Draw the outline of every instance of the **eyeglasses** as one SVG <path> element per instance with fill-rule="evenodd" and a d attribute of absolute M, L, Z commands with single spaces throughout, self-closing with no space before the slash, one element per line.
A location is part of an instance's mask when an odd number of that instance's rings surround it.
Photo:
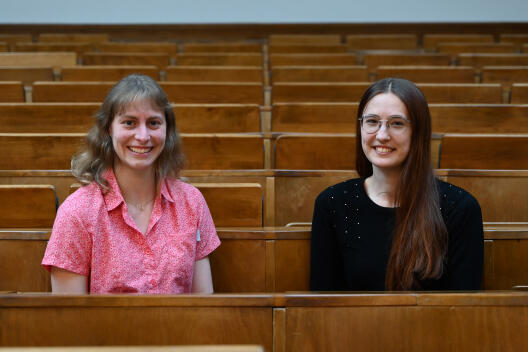
<path fill-rule="evenodd" d="M 379 131 L 383 123 L 385 123 L 386 128 L 393 133 L 398 134 L 405 132 L 411 123 L 408 119 L 403 118 L 399 117 L 393 117 L 387 120 L 382 120 L 377 117 L 373 116 L 364 116 L 359 119 L 362 128 L 366 133 L 371 134 L 375 133 Z"/>

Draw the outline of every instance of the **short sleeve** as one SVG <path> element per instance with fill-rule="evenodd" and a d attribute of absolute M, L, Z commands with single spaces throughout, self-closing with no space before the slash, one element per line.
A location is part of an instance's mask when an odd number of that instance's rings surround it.
<path fill-rule="evenodd" d="M 210 211 L 205 200 L 201 194 L 200 201 L 201 203 L 199 207 L 200 211 L 198 223 L 199 239 L 197 233 L 197 238 L 196 253 L 195 260 L 199 260 L 205 258 L 212 252 L 220 245 L 220 241 L 218 237 Z"/>
<path fill-rule="evenodd" d="M 55 220 L 50 238 L 48 242 L 42 264 L 49 272 L 53 266 L 85 276 L 89 276 L 91 267 L 92 237 L 83 224 L 81 218 L 79 217 L 82 212 L 78 212 L 73 202 L 67 199 L 59 208 Z"/>

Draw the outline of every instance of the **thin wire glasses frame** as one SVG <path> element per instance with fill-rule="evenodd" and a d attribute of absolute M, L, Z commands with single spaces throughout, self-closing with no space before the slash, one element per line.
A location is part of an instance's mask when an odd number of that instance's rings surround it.
<path fill-rule="evenodd" d="M 361 123 L 361 127 L 366 133 L 371 134 L 377 133 L 381 128 L 381 127 L 384 122 L 387 130 L 397 134 L 402 133 L 407 130 L 411 123 L 408 119 L 401 117 L 393 117 L 384 120 L 380 119 L 376 116 L 371 116 L 367 115 L 360 118 L 357 120 Z"/>

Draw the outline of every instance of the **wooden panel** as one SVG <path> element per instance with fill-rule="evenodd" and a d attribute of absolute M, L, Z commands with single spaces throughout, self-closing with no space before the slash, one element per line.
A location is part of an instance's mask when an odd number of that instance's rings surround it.
<path fill-rule="evenodd" d="M 366 53 L 364 56 L 364 65 L 368 66 L 370 69 L 374 69 L 379 66 L 388 65 L 386 66 L 399 65 L 450 65 L 450 57 L 446 54 L 438 54 L 420 53 L 416 54 L 410 53 Z"/>
<path fill-rule="evenodd" d="M 431 115 L 433 132 L 442 133 L 528 133 L 528 127 L 525 122 L 528 116 L 528 106 L 505 104 L 498 105 L 484 104 L 430 104 L 429 108 Z"/>
<path fill-rule="evenodd" d="M 528 170 L 528 159 L 526 156 L 528 152 L 528 135 L 444 135 L 442 139 L 442 144 L 440 158 L 440 168 L 463 169 L 507 169 Z"/>
<path fill-rule="evenodd" d="M 437 52 L 442 53 L 447 53 L 452 55 L 456 55 L 462 53 L 514 53 L 516 50 L 514 43 L 439 43 L 437 46 Z"/>
<path fill-rule="evenodd" d="M 376 70 L 376 79 L 380 79 L 390 77 L 396 77 L 403 78 L 418 83 L 475 83 L 475 71 L 472 67 L 436 66 L 379 66 Z"/>
<path fill-rule="evenodd" d="M 257 83 L 249 83 L 243 82 L 239 83 L 221 82 L 160 82 L 160 86 L 164 89 L 171 102 L 176 103 L 218 104 L 222 103 L 249 104 L 256 104 L 263 105 L 264 95 L 262 84 Z"/>
<path fill-rule="evenodd" d="M 133 73 L 147 75 L 155 80 L 159 80 L 159 69 L 155 66 L 118 66 L 105 65 L 101 66 L 67 66 L 61 68 L 61 81 L 79 81 L 106 82 L 116 82 L 124 77 Z"/>
<path fill-rule="evenodd" d="M 168 81 L 212 82 L 212 81 L 229 82 L 252 82 L 263 83 L 263 74 L 262 67 L 242 66 L 237 67 L 229 66 L 170 66 L 166 70 L 167 74 L 166 79 Z"/>
<path fill-rule="evenodd" d="M 53 296 L 22 295 L 2 296 L 1 318 L 4 323 L 0 328 L 0 346 L 53 346 L 132 345 L 144 346 L 149 345 L 236 344 L 253 344 L 262 345 L 268 351 L 272 351 L 272 318 L 271 297 L 263 295 L 218 295 L 212 296 L 188 295 L 168 297 L 164 296 Z M 6 330 L 9 325 L 9 334 Z"/>
<path fill-rule="evenodd" d="M 222 243 L 210 256 L 214 290 L 219 293 L 228 292 L 266 292 L 265 280 L 266 274 L 266 263 L 265 240 L 261 239 L 242 239 L 224 238 L 220 229 L 219 236 Z"/>
<path fill-rule="evenodd" d="M 48 185 L 0 185 L 0 199 L 4 200 L 0 205 L 0 228 L 27 228 L 52 227 L 56 211 L 56 196 L 54 188 Z"/>
<path fill-rule="evenodd" d="M 65 102 L 102 103 L 108 92 L 112 88 L 115 83 L 113 82 L 35 82 L 33 85 L 33 92 L 32 96 L 33 102 Z"/>
<path fill-rule="evenodd" d="M 76 65 L 77 55 L 73 52 L 45 52 L 23 53 L 9 52 L 11 53 L 0 53 L 0 66 L 24 66 L 33 67 L 37 66 L 41 67 L 44 66 L 55 67 Z"/>
<path fill-rule="evenodd" d="M 30 34 L 7 34 L 3 33 L 1 34 L 0 35 L 0 41 L 8 43 L 10 46 L 16 44 L 14 43 L 23 42 L 31 42 L 32 40 L 32 35 Z"/>
<path fill-rule="evenodd" d="M 417 37 L 413 34 L 379 34 L 361 35 L 350 35 L 346 36 L 346 42 L 348 47 L 352 50 L 410 50 L 417 49 Z"/>
<path fill-rule="evenodd" d="M 283 82 L 274 84 L 272 91 L 272 97 L 273 103 L 286 102 L 358 102 L 370 83 L 287 83 Z"/>
<path fill-rule="evenodd" d="M 263 226 L 263 193 L 260 184 L 250 183 L 194 183 L 194 186 L 198 188 L 202 193 L 207 203 L 212 215 L 216 227 L 256 227 Z"/>
<path fill-rule="evenodd" d="M 178 53 L 178 44 L 174 43 L 164 42 L 105 42 L 97 44 L 97 48 L 99 52 L 127 53 L 165 53 L 171 55 Z"/>
<path fill-rule="evenodd" d="M 82 54 L 82 61 L 83 65 L 152 65 L 163 68 L 170 64 L 169 58 L 169 54 L 157 53 L 88 53 Z"/>
<path fill-rule="evenodd" d="M 44 254 L 47 243 L 47 236 L 37 235 L 30 239 L 24 239 L 23 234 L 18 234 L 10 238 L 0 231 L 0 256 L 1 260 L 0 269 L 0 276 L 3 278 L 0 281 L 0 291 L 35 292 L 51 292 L 50 274 L 40 265 Z"/>
<path fill-rule="evenodd" d="M 528 285 L 528 271 L 524 269 L 528 266 L 528 258 L 525 254 L 528 249 L 528 240 L 513 239 L 511 240 L 493 240 L 492 252 L 493 262 L 492 273 L 493 281 L 490 283 L 493 289 L 508 290 L 518 285 Z"/>
<path fill-rule="evenodd" d="M 275 169 L 306 170 L 350 170 L 355 168 L 355 134 L 329 135 L 305 135 L 280 135 L 275 142 Z"/>
<path fill-rule="evenodd" d="M 423 83 L 418 85 L 418 86 L 425 96 L 429 104 L 430 103 L 453 103 L 476 104 L 480 103 L 493 104 L 498 104 L 502 103 L 502 87 L 498 84 L 442 84 Z"/>
<path fill-rule="evenodd" d="M 232 43 L 226 42 L 213 42 L 211 43 L 184 43 L 182 46 L 182 51 L 185 53 L 262 53 L 262 48 L 261 44 L 257 43 L 233 42 Z"/>
<path fill-rule="evenodd" d="M 0 52 L 5 52 L 9 51 L 9 48 L 7 43 L 5 42 L 0 42 Z"/>
<path fill-rule="evenodd" d="M 345 66 L 351 66 L 356 65 L 357 60 L 355 54 L 349 53 L 343 54 L 270 54 L 270 65 L 272 66 L 326 66 L 330 65 Z"/>
<path fill-rule="evenodd" d="M 86 133 L 95 122 L 94 115 L 99 108 L 99 104 L 67 103 L 39 103 L 33 104 L 19 103 L 17 104 L 0 104 L 0 133 Z"/>
<path fill-rule="evenodd" d="M 54 77 L 52 67 L 17 67 L 13 66 L 11 67 L 0 67 L 0 81 L 20 81 L 24 84 L 30 84 L 35 81 L 52 81 Z"/>
<path fill-rule="evenodd" d="M 74 52 L 79 56 L 86 52 L 90 52 L 95 50 L 95 45 L 91 43 L 81 42 L 65 42 L 51 43 L 53 42 L 45 43 L 32 43 L 29 42 L 25 43 L 17 43 L 15 46 L 14 51 L 21 52 Z"/>
<path fill-rule="evenodd" d="M 528 44 L 523 44 L 521 50 L 522 53 L 528 53 Z"/>
<path fill-rule="evenodd" d="M 482 69 L 482 83 L 499 83 L 505 85 L 510 85 L 517 82 L 528 82 L 528 66 L 483 66 Z"/>
<path fill-rule="evenodd" d="M 357 103 L 278 103 L 273 105 L 272 110 L 272 132 L 305 132 L 340 133 L 356 133 L 356 127 Z"/>
<path fill-rule="evenodd" d="M 353 171 L 343 171 L 339 172 L 335 171 L 285 171 L 279 173 L 275 178 L 275 226 L 283 226 L 295 222 L 304 222 L 311 223 L 313 214 L 313 209 L 315 200 L 319 193 L 328 187 L 351 178 L 358 177 L 357 172 Z"/>
<path fill-rule="evenodd" d="M 292 66 L 274 66 L 271 71 L 272 82 L 364 82 L 369 81 L 369 75 L 366 66 L 300 66 L 296 67 Z"/>
<path fill-rule="evenodd" d="M 3 156 L 1 166 L 1 170 L 69 170 L 71 157 L 77 152 L 79 148 L 84 142 L 84 134 L 65 134 L 61 135 L 55 134 L 0 134 L 0 151 Z"/>
<path fill-rule="evenodd" d="M 81 42 L 96 43 L 109 41 L 109 35 L 104 33 L 41 33 L 38 37 L 38 42 Z"/>
<path fill-rule="evenodd" d="M 273 34 L 269 36 L 269 45 L 284 44 L 305 44 L 318 45 L 331 44 L 335 45 L 341 43 L 341 36 L 336 34 Z"/>
<path fill-rule="evenodd" d="M 191 66 L 196 65 L 219 66 L 262 66 L 262 56 L 259 52 L 258 54 L 250 53 L 193 53 L 188 54 L 182 53 L 184 54 L 177 54 L 176 59 L 176 63 L 179 65 L 184 65 Z"/>
<path fill-rule="evenodd" d="M 494 41 L 492 34 L 424 34 L 423 39 L 423 49 L 433 50 L 441 43 L 486 43 Z"/>
<path fill-rule="evenodd" d="M 485 66 L 528 66 L 528 54 L 458 54 L 458 64 L 465 66 L 472 66 L 478 68 Z"/>
<path fill-rule="evenodd" d="M 500 37 L 500 42 L 508 43 L 512 43 L 515 44 L 517 49 L 519 49 L 524 43 L 528 43 L 528 34 L 509 33 L 507 34 L 501 34 Z"/>
<path fill-rule="evenodd" d="M 247 132 L 260 132 L 260 110 L 258 105 L 225 104 L 213 105 L 209 104 L 193 105 L 189 104 L 185 105 L 180 104 L 173 106 L 179 131 L 183 133 L 224 133 Z"/>
<path fill-rule="evenodd" d="M 484 221 L 489 222 L 524 222 L 528 221 L 528 172 L 494 171 L 450 171 L 447 178 L 447 181 L 463 188 L 475 196 L 481 207 Z"/>
<path fill-rule="evenodd" d="M 0 102 L 25 102 L 24 94 L 24 90 L 22 82 L 0 82 Z"/>
<path fill-rule="evenodd" d="M 264 163 L 263 138 L 258 135 L 188 135 L 182 134 L 184 150 L 187 161 L 186 169 L 193 170 L 200 170 L 245 169 L 263 169 Z"/>
<path fill-rule="evenodd" d="M 309 291 L 310 257 L 310 239 L 299 239 L 297 240 L 275 240 L 275 247 L 276 256 L 275 261 L 275 275 L 276 279 L 275 286 L 275 292 L 296 291 Z"/>
<path fill-rule="evenodd" d="M 514 83 L 511 88 L 511 103 L 514 104 L 528 104 L 528 84 L 524 84 Z"/>
<path fill-rule="evenodd" d="M 334 53 L 343 53 L 347 52 L 347 46 L 340 44 L 334 44 L 336 45 L 328 44 L 312 45 L 306 44 L 280 44 L 276 45 L 269 45 L 269 53 L 274 54 L 296 54 L 309 53 L 313 54 Z"/>
<path fill-rule="evenodd" d="M 7 352 L 89 352 L 264 352 L 263 346 L 249 345 L 191 345 L 189 346 L 125 346 L 121 347 L 117 346 L 71 347 L 15 347 L 11 348 L 7 347 L 2 348 L 2 351 Z"/>

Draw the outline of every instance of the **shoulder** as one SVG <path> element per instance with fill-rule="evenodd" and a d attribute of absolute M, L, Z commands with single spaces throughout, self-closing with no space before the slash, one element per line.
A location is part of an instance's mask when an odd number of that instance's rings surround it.
<path fill-rule="evenodd" d="M 476 198 L 464 189 L 446 182 L 438 180 L 437 182 L 440 200 L 441 211 L 448 228 L 468 221 L 469 218 L 473 218 L 477 223 L 477 219 L 481 223 L 481 208 Z"/>
<path fill-rule="evenodd" d="M 164 181 L 167 187 L 167 191 L 175 202 L 178 203 L 182 202 L 190 204 L 202 204 L 206 202 L 200 190 L 196 187 L 191 184 L 184 182 L 179 179 L 175 178 L 168 178 Z"/>
<path fill-rule="evenodd" d="M 63 212 L 71 213 L 78 216 L 84 214 L 92 212 L 96 208 L 100 207 L 104 203 L 103 196 L 101 189 L 95 182 L 93 182 L 85 186 L 82 186 L 66 198 L 64 202 L 60 205 L 59 210 Z"/>
<path fill-rule="evenodd" d="M 349 198 L 350 194 L 358 191 L 361 189 L 363 180 L 360 178 L 355 178 L 357 179 L 352 179 L 330 186 L 321 192 L 316 199 L 316 204 L 327 203 L 325 204 L 344 201 L 345 198 Z"/>

